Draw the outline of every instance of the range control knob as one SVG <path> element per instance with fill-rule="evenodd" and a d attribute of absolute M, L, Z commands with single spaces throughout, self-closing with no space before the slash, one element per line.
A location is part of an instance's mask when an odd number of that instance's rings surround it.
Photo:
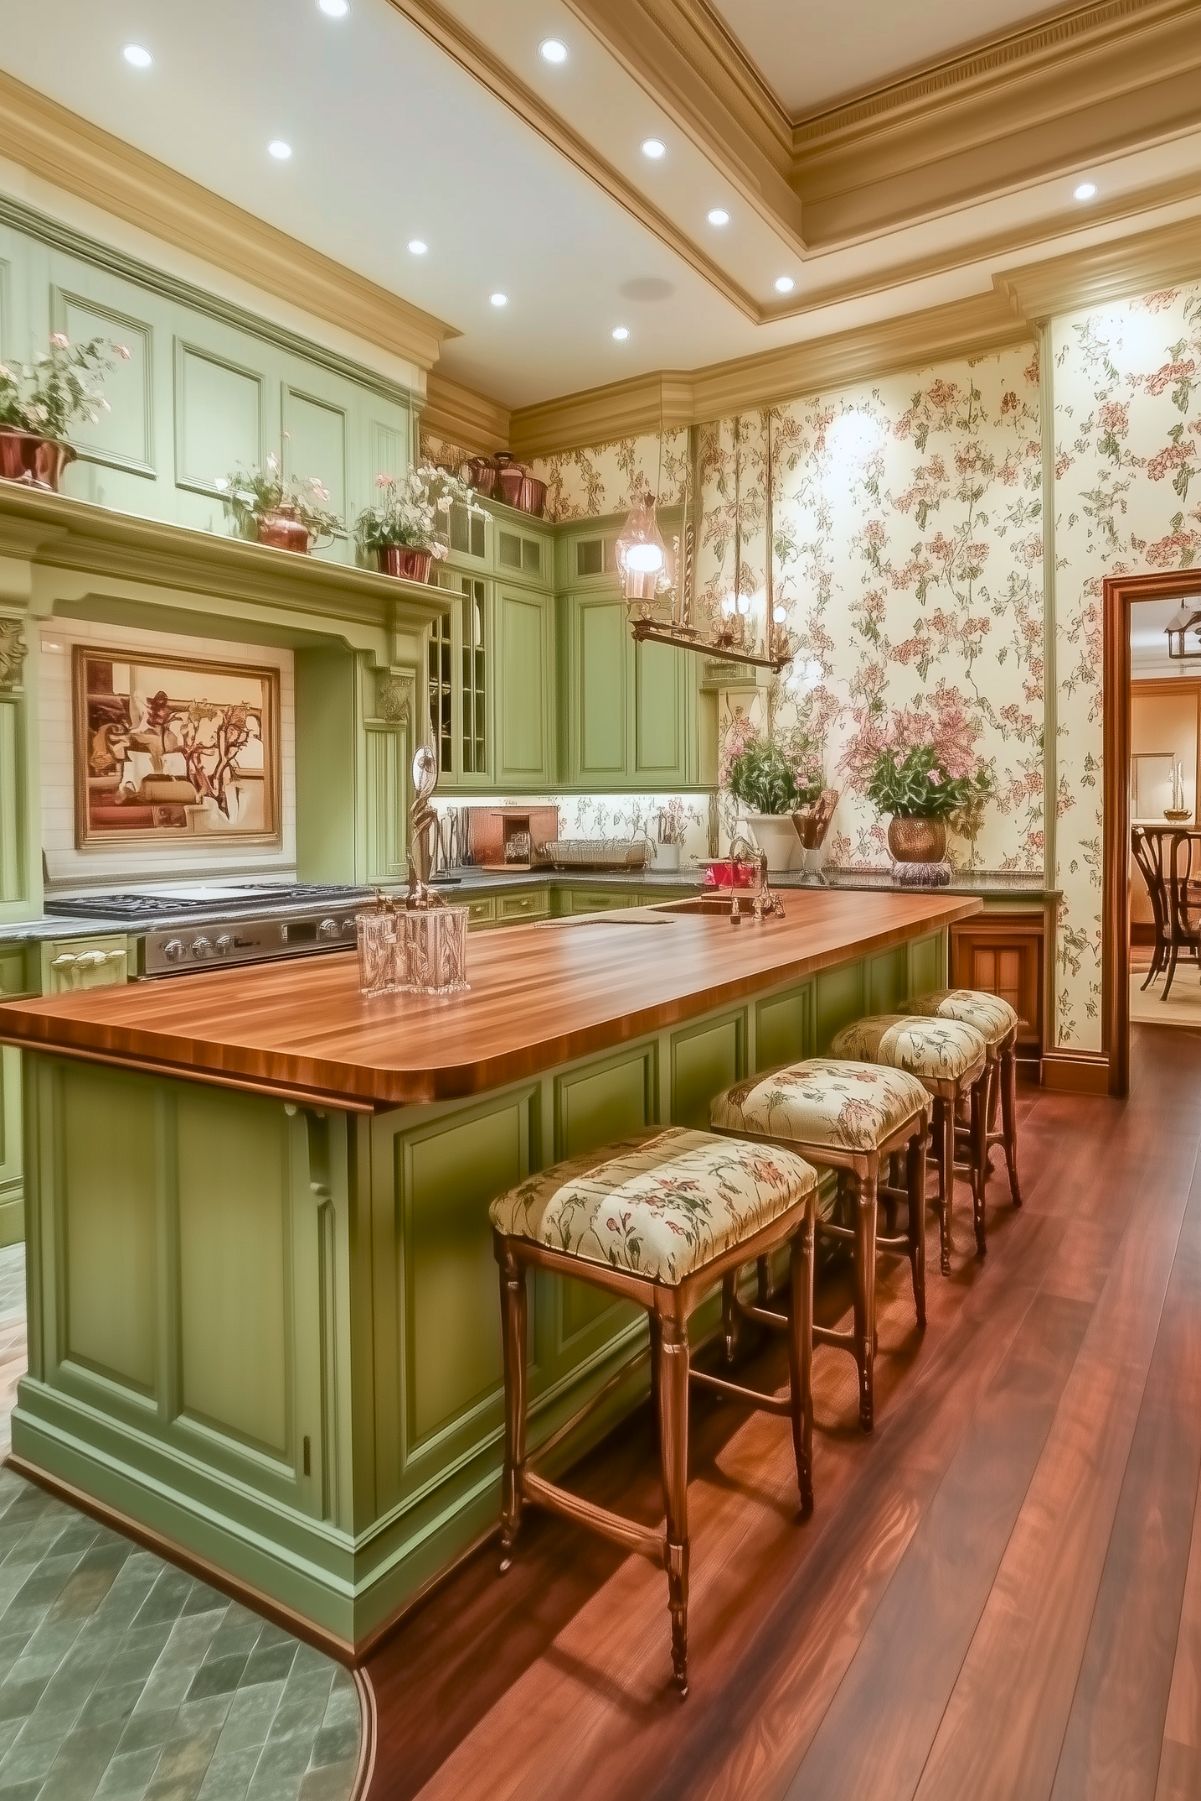
<path fill-rule="evenodd" d="M 218 955 L 226 955 L 232 950 L 234 943 L 232 935 L 228 933 L 223 933 L 215 940 L 215 949 Z"/>
<path fill-rule="evenodd" d="M 321 921 L 318 927 L 318 936 L 324 939 L 337 939 L 340 935 L 340 930 L 337 920 L 331 917 Z"/>
<path fill-rule="evenodd" d="M 166 943 L 163 948 L 164 957 L 171 961 L 177 961 L 183 956 L 184 946 L 181 940 L 177 938 L 173 938 Z"/>
<path fill-rule="evenodd" d="M 190 947 L 192 957 L 197 960 L 201 960 L 211 953 L 212 947 L 210 940 L 202 934 L 193 940 Z"/>

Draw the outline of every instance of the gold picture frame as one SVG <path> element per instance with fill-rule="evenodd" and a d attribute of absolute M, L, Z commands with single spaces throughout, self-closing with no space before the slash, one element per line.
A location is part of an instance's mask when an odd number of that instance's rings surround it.
<path fill-rule="evenodd" d="M 279 844 L 281 767 L 278 668 L 77 643 L 73 650 L 73 758 L 75 789 L 75 840 L 77 848 L 136 843 L 142 845 Z"/>

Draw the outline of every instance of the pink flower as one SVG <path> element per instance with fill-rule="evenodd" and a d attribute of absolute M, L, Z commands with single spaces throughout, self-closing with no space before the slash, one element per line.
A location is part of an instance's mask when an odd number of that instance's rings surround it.
<path fill-rule="evenodd" d="M 52 346 L 58 349 L 66 349 L 70 347 L 70 340 L 66 335 L 60 332 L 52 333 L 49 341 Z"/>
<path fill-rule="evenodd" d="M 122 344 L 115 344 L 113 348 L 116 355 L 120 360 L 125 361 L 131 360 L 131 352 L 129 348 Z"/>
<path fill-rule="evenodd" d="M 393 485 L 394 481 L 394 477 L 390 474 L 378 474 L 375 479 L 375 486 L 379 489 L 384 489 Z"/>

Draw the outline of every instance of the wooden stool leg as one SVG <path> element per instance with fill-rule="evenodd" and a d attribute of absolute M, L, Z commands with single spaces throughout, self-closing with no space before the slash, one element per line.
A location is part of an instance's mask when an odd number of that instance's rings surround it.
<path fill-rule="evenodd" d="M 859 1414 L 861 1427 L 866 1431 L 872 1430 L 874 1423 L 874 1361 L 876 1330 L 876 1255 L 878 1174 L 874 1171 L 868 1178 L 852 1172 L 848 1179 L 854 1215 L 854 1327 L 856 1356 L 859 1372 Z"/>
<path fill-rule="evenodd" d="M 925 1258 L 926 1134 L 924 1126 L 910 1141 L 907 1152 L 908 1239 L 917 1324 L 923 1330 L 926 1324 Z"/>
<path fill-rule="evenodd" d="M 687 1693 L 687 1623 L 689 1544 L 687 1513 L 689 1349 L 685 1322 L 661 1315 L 658 1351 L 660 1370 L 658 1386 L 661 1466 L 666 1512 L 665 1563 L 668 1580 L 674 1679 L 682 1699 Z"/>
<path fill-rule="evenodd" d="M 527 1291 L 525 1267 L 507 1245 L 500 1254 L 500 1290 L 505 1400 L 505 1449 L 502 1485 L 500 1573 L 508 1571 L 523 1509 L 522 1473 L 525 1460 Z"/>
<path fill-rule="evenodd" d="M 788 1346 L 789 1350 L 792 1432 L 802 1515 L 808 1516 L 813 1510 L 812 1461 L 813 1404 L 811 1379 L 813 1342 L 812 1329 L 815 1208 L 811 1200 L 803 1225 L 790 1241 L 790 1297 Z"/>
<path fill-rule="evenodd" d="M 737 1272 L 732 1271 L 723 1276 L 722 1289 L 722 1313 L 724 1352 L 726 1364 L 733 1364 L 735 1359 L 738 1335 L 738 1315 L 736 1301 Z"/>
<path fill-rule="evenodd" d="M 938 1209 L 940 1224 L 940 1266 L 942 1275 L 950 1275 L 951 1257 L 955 1143 L 955 1115 L 953 1102 L 939 1096 L 934 1103 L 934 1144 L 938 1174 Z"/>
<path fill-rule="evenodd" d="M 1020 1207 L 1022 1203 L 1017 1165 L 1017 1102 L 1016 1079 L 1016 1047 L 1011 1043 L 1002 1051 L 1000 1061 L 1000 1079 L 1003 1137 L 1003 1147 L 1006 1160 L 1013 1204 Z"/>
<path fill-rule="evenodd" d="M 650 1383 L 651 1403 L 656 1432 L 659 1428 L 660 1408 L 660 1397 L 659 1390 L 661 1367 L 661 1324 L 658 1316 L 652 1309 L 648 1314 L 650 1349 Z"/>
<path fill-rule="evenodd" d="M 760 1257 L 757 1261 L 757 1291 L 756 1295 L 757 1303 L 760 1307 L 769 1307 L 772 1296 L 770 1257 Z"/>
<path fill-rule="evenodd" d="M 970 1106 L 970 1138 L 969 1161 L 973 1202 L 973 1218 L 977 1255 L 982 1258 L 986 1255 L 986 1184 L 988 1169 L 988 1106 L 991 1083 L 989 1072 L 990 1066 L 986 1066 L 985 1072 L 971 1089 Z"/>

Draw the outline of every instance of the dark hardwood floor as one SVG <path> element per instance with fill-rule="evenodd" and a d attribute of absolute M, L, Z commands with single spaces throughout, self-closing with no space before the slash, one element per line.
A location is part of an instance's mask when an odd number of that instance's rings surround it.
<path fill-rule="evenodd" d="M 875 1435 L 858 1433 L 853 1362 L 830 1348 L 816 1352 L 815 1514 L 798 1523 L 787 1423 L 697 1394 L 693 1413 L 691 1693 L 682 1705 L 672 1691 L 664 1578 L 569 1525 L 531 1515 L 511 1574 L 500 1580 L 491 1547 L 469 1561 L 371 1662 L 380 1733 L 372 1799 L 738 1801 L 1199 1801 L 1201 1771 L 1201 1033 L 1136 1027 L 1131 1095 L 1125 1103 L 1026 1091 L 1021 1102 L 1024 1209 L 1012 1211 L 1001 1176 L 990 1183 L 990 1254 L 982 1266 L 970 1254 L 970 1206 L 960 1207 L 954 1276 L 942 1280 L 932 1259 L 928 1331 L 914 1331 L 906 1270 L 898 1263 L 883 1283 Z M 571 1479 L 586 1493 L 654 1519 L 658 1496 L 649 1413 L 579 1464 Z M 782 1347 L 772 1343 L 747 1356 L 747 1374 L 783 1387 Z M 846 1296 L 830 1285 L 821 1310 L 836 1315 Z"/>

